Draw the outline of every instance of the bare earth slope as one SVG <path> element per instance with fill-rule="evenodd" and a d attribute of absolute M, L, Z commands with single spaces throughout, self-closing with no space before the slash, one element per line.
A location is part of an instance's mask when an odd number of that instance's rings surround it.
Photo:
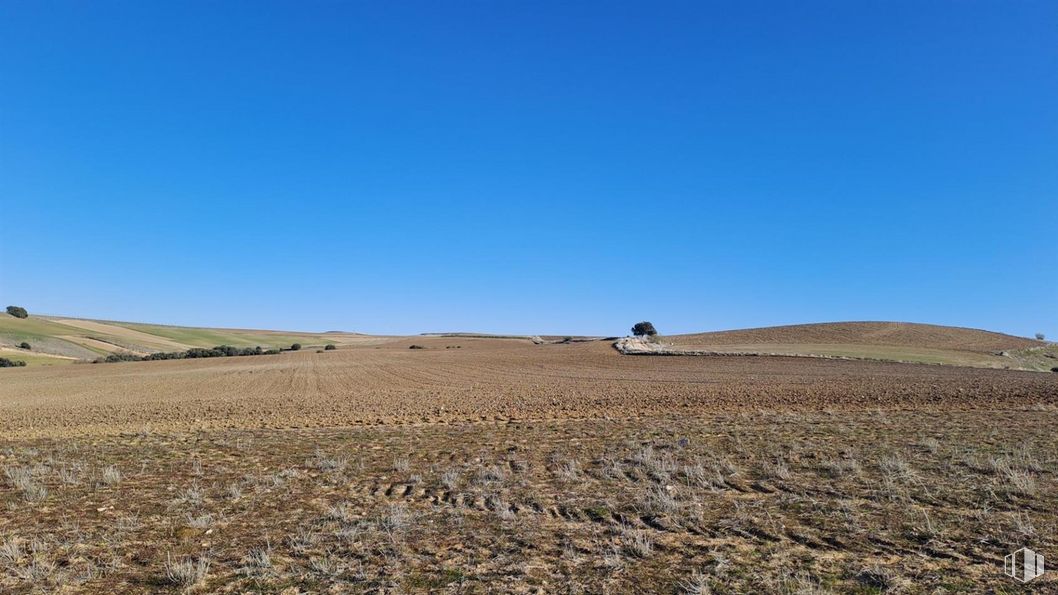
<path fill-rule="evenodd" d="M 767 344 L 840 344 L 905 346 L 909 347 L 966 351 L 985 353 L 1034 347 L 1040 344 L 1030 339 L 988 331 L 975 329 L 924 324 L 895 322 L 837 322 L 829 323 L 805 324 L 668 336 L 675 345 L 721 345 L 762 343 Z"/>
<path fill-rule="evenodd" d="M 911 323 L 887 322 L 840 322 L 796 325 L 668 336 L 662 339 L 662 352 L 713 355 L 720 353 L 830 357 L 1040 371 L 1048 371 L 1058 363 L 1058 348 L 1038 341 L 984 330 Z"/>

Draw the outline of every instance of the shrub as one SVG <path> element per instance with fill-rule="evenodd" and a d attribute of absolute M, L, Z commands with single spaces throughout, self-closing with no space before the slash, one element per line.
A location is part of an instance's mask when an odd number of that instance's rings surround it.
<path fill-rule="evenodd" d="M 278 349 L 273 348 L 267 350 L 263 352 L 263 355 L 276 355 L 281 353 L 282 352 Z"/>
<path fill-rule="evenodd" d="M 1056 373 L 1058 373 L 1058 367 L 1052 367 L 1051 370 L 1051 372 Z"/>
<path fill-rule="evenodd" d="M 16 306 L 7 306 L 6 310 L 8 314 L 17 318 L 23 319 L 28 318 L 28 313 L 26 309 L 22 307 Z"/>
<path fill-rule="evenodd" d="M 31 350 L 32 349 L 31 345 L 27 342 L 23 341 L 23 342 L 19 344 L 19 348 L 27 350 Z"/>
<path fill-rule="evenodd" d="M 658 334 L 654 326 L 650 322 L 644 321 L 635 324 L 632 328 L 633 335 L 638 336 L 654 336 Z"/>
<path fill-rule="evenodd" d="M 336 348 L 337 347 L 333 344 L 329 344 L 324 347 L 324 350 L 335 350 Z"/>
<path fill-rule="evenodd" d="M 409 346 L 409 349 L 425 349 L 425 347 L 421 345 L 414 344 Z"/>
<path fill-rule="evenodd" d="M 1045 337 L 1044 333 L 1039 333 L 1039 332 L 1035 334 L 1035 336 L 1036 340 L 1040 341 L 1044 341 Z"/>
<path fill-rule="evenodd" d="M 155 360 L 159 360 L 182 359 L 185 357 L 185 352 L 161 352 L 157 353 L 152 353 L 142 359 L 151 361 Z"/>
<path fill-rule="evenodd" d="M 21 360 L 12 360 L 5 358 L 0 358 L 0 368 L 7 367 L 22 367 L 26 366 L 26 362 Z"/>
<path fill-rule="evenodd" d="M 272 350 L 266 351 L 260 346 L 241 348 L 225 345 L 212 348 L 192 348 L 182 352 L 162 352 L 154 353 L 144 356 L 140 356 L 126 352 L 111 354 L 103 358 L 97 359 L 94 363 L 110 363 L 128 361 L 147 361 L 181 359 L 189 359 L 238 356 L 248 356 L 270 354 L 277 354 L 280 350 Z"/>
<path fill-rule="evenodd" d="M 295 343 L 291 345 L 290 350 L 293 351 L 297 351 L 301 349 L 302 345 L 299 343 Z"/>
<path fill-rule="evenodd" d="M 108 354 L 103 361 L 107 363 L 111 363 L 135 361 L 142 361 L 144 357 L 131 353 L 123 352 L 122 352 Z"/>

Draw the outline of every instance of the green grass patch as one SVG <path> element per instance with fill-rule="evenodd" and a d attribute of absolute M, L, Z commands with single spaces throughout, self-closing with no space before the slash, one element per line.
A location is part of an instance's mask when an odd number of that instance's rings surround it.
<path fill-rule="evenodd" d="M 229 345 L 243 347 L 261 346 L 266 347 L 288 347 L 294 343 L 301 343 L 306 346 L 311 345 L 323 345 L 335 342 L 322 336 L 310 334 L 289 334 L 280 332 L 225 329 L 215 329 L 116 322 L 110 324 L 162 337 L 188 345 L 202 347 L 212 347 L 218 345 Z"/>
<path fill-rule="evenodd" d="M 0 356 L 12 360 L 17 360 L 26 361 L 27 367 L 36 366 L 67 365 L 77 362 L 75 360 L 61 358 L 36 355 L 31 352 L 6 351 L 0 351 Z"/>
<path fill-rule="evenodd" d="M 32 317 L 25 319 L 20 319 L 4 314 L 0 314 L 0 335 L 16 338 L 20 341 L 25 340 L 31 343 L 33 338 L 48 337 L 55 337 L 65 335 L 75 335 L 80 334 L 79 329 L 42 319 Z"/>

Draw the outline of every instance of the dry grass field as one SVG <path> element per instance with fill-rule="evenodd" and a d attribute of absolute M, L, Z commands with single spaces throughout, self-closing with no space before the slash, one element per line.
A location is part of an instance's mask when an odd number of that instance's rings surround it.
<path fill-rule="evenodd" d="M 873 362 L 771 357 L 622 357 L 606 342 L 535 345 L 526 340 L 459 337 L 415 337 L 264 356 L 5 369 L 0 380 L 0 592 L 145 592 L 736 593 L 1031 592 L 1002 573 L 1002 556 L 1025 545 L 1049 555 L 1058 547 L 1058 374 Z M 1037 593 L 1058 588 L 1049 574 L 1031 584 Z"/>

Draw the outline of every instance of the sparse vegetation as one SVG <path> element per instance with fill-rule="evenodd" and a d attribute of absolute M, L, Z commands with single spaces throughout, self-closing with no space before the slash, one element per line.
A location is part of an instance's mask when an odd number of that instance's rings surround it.
<path fill-rule="evenodd" d="M 1026 538 L 1050 549 L 1058 513 L 1026 507 L 1058 497 L 1057 460 L 1040 455 L 1057 449 L 1053 411 L 951 411 L 937 418 L 912 411 L 774 412 L 765 417 L 736 413 L 699 417 L 628 420 L 567 420 L 558 425 L 538 423 L 394 426 L 356 429 L 196 433 L 194 458 L 178 447 L 180 434 L 149 433 L 132 440 L 122 435 L 17 443 L 6 451 L 0 505 L 14 513 L 0 541 L 0 589 L 20 592 L 76 571 L 86 591 L 109 584 L 163 581 L 180 589 L 269 592 L 291 587 L 310 593 L 323 581 L 337 590 L 381 590 L 395 582 L 410 588 L 502 583 L 513 592 L 541 583 L 575 585 L 587 592 L 867 592 L 878 587 L 902 592 L 910 582 L 930 592 L 963 581 L 982 590 L 998 590 L 1005 578 L 990 561 Z M 147 471 L 113 484 L 74 522 L 38 519 L 32 511 L 70 506 L 99 485 L 59 482 L 60 472 L 82 469 L 78 451 L 110 462 L 114 469 L 145 463 Z M 401 454 L 409 444 L 432 444 L 448 467 L 421 464 Z M 1019 428 L 1017 435 L 994 434 L 982 442 L 979 429 L 983 420 Z M 812 575 L 785 573 L 780 565 L 792 552 L 813 568 Z M 111 549 L 142 551 L 139 563 L 109 562 Z M 142 543 L 145 535 L 174 535 L 159 555 Z M 944 556 L 971 542 L 983 561 Z M 533 567 L 540 551 L 556 551 L 554 567 Z M 159 515 L 110 511 L 115 499 L 126 509 L 169 511 Z M 351 474 L 345 454 L 355 449 L 362 459 Z M 421 481 L 408 475 L 414 466 L 424 470 Z M 96 467 L 90 475 L 102 478 L 108 467 Z M 575 435 L 576 451 L 565 450 Z M 848 569 L 849 557 L 862 563 Z"/>
<path fill-rule="evenodd" d="M 22 367 L 26 366 L 26 362 L 21 360 L 13 360 L 6 358 L 0 357 L 0 368 L 11 367 Z"/>
<path fill-rule="evenodd" d="M 27 310 L 25 308 L 18 306 L 7 306 L 6 310 L 7 314 L 17 318 L 24 319 L 28 318 L 29 315 Z"/>

